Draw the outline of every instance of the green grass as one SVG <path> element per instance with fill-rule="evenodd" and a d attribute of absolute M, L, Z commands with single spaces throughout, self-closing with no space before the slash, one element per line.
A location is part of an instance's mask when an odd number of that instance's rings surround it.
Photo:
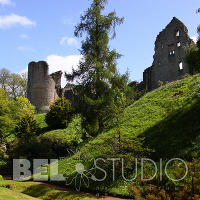
<path fill-rule="evenodd" d="M 170 83 L 154 91 L 147 94 L 126 109 L 124 120 L 121 124 L 121 131 L 123 136 L 128 138 L 141 137 L 145 137 L 146 145 L 155 150 L 154 156 L 166 158 L 173 156 L 189 157 L 200 156 L 200 151 L 194 148 L 200 144 L 200 75 L 196 75 L 188 78 Z M 112 137 L 118 131 L 114 128 L 101 134 L 90 142 L 91 145 L 101 144 L 103 145 L 108 137 Z M 101 151 L 94 148 L 94 152 L 88 152 L 85 147 L 84 152 L 94 157 L 101 157 Z"/>
<path fill-rule="evenodd" d="M 11 190 L 6 188 L 0 187 L 0 200 L 36 200 L 36 198 L 31 197 L 27 195 L 17 192 Z"/>
<path fill-rule="evenodd" d="M 178 157 L 189 160 L 200 155 L 200 96 L 200 74 L 170 83 L 155 90 L 147 94 L 124 110 L 124 116 L 120 123 L 121 131 L 121 136 L 122 140 L 127 138 L 132 141 L 136 138 L 144 138 L 144 146 L 153 150 L 150 156 L 151 159 L 157 160 L 161 158 L 165 160 Z M 59 162 L 59 170 L 62 174 L 67 169 L 65 173 L 67 177 L 73 177 L 77 175 L 74 173 L 75 167 L 77 162 L 84 162 L 85 169 L 86 168 L 91 166 L 87 162 L 88 159 L 104 157 L 104 153 L 109 151 L 112 145 L 112 139 L 117 133 L 117 129 L 115 127 L 101 133 L 97 137 L 84 142 L 84 145 L 80 143 L 79 148 L 79 152 Z M 94 181 L 90 181 L 89 190 L 96 191 L 96 188 L 101 191 L 105 191 L 105 186 L 108 193 L 129 195 L 129 189 L 130 183 L 122 180 L 121 176 L 117 176 L 115 182 L 103 182 L 95 183 Z M 73 122 L 67 129 L 45 133 L 50 135 L 59 134 L 60 131 L 73 138 L 78 132 L 75 125 L 77 123 L 80 130 L 80 120 L 78 123 Z M 110 159 L 117 156 L 115 155 L 109 154 Z M 75 183 L 73 183 L 70 187 L 75 187 Z M 81 161 L 76 159 L 81 156 Z M 110 169 L 109 174 L 112 174 L 112 169 Z M 85 188 L 83 184 L 81 188 Z"/>
<path fill-rule="evenodd" d="M 74 192 L 66 191 L 61 191 L 45 185 L 41 184 L 37 184 L 33 182 L 26 182 L 6 181 L 1 181 L 0 184 L 0 200 L 27 200 L 34 200 L 38 199 L 49 200 L 69 200 L 67 199 L 74 200 L 81 200 L 79 199 L 88 200 L 92 200 L 97 198 L 90 197 L 86 195 L 82 194 L 78 194 Z"/>
<path fill-rule="evenodd" d="M 63 140 L 59 142 L 72 144 L 75 143 L 80 143 L 82 142 L 81 135 L 81 120 L 79 115 L 75 116 L 71 123 L 70 123 L 66 129 L 61 129 L 48 131 L 44 133 L 41 137 L 50 138 L 55 137 L 55 139 L 59 140 L 60 138 Z"/>
<path fill-rule="evenodd" d="M 121 136 L 125 138 L 133 139 L 137 137 L 144 137 L 145 145 L 154 150 L 150 157 L 156 160 L 160 158 L 167 159 L 176 157 L 180 157 L 186 159 L 190 159 L 194 157 L 199 157 L 200 153 L 200 95 L 200 74 L 173 82 L 159 88 L 147 94 L 130 106 L 125 111 L 125 116 L 121 124 Z M 68 170 L 66 173 L 67 176 L 73 175 L 74 167 L 77 161 L 73 159 L 79 155 L 83 155 L 83 158 L 101 158 L 103 154 L 102 153 L 110 146 L 108 142 L 117 132 L 117 128 L 113 128 L 100 134 L 95 138 L 91 140 L 84 146 L 80 150 L 80 152 L 70 158 L 61 161 L 59 166 L 61 170 L 67 168 Z M 125 183 L 117 176 L 117 181 L 109 184 L 108 192 L 128 195 L 129 192 L 128 187 L 129 183 Z M 92 182 L 90 185 L 90 190 L 95 190 L 96 185 Z M 103 182 L 100 187 L 104 188 Z M 111 157 L 115 157 L 117 155 L 110 155 Z M 69 165 L 66 163 L 74 163 Z"/>

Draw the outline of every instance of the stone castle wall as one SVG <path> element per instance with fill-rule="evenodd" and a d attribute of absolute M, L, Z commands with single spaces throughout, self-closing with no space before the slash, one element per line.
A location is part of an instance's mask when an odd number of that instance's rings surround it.
<path fill-rule="evenodd" d="M 53 78 L 53 77 L 49 75 L 49 69 L 48 65 L 45 61 L 42 61 L 38 62 L 33 62 L 29 63 L 28 70 L 28 89 L 27 93 L 29 101 L 35 106 L 37 111 L 41 110 L 40 109 L 44 110 L 48 110 L 51 103 L 53 103 L 58 96 L 56 88 L 56 83 Z"/>
<path fill-rule="evenodd" d="M 163 31 L 159 33 L 155 42 L 155 49 L 154 60 L 152 66 L 146 69 L 143 74 L 143 86 L 149 90 L 152 90 L 159 87 L 159 81 L 165 82 L 169 82 L 174 81 L 180 79 L 185 74 L 189 72 L 187 64 L 184 60 L 185 55 L 185 51 L 184 49 L 186 45 L 190 45 L 193 41 L 189 38 L 187 27 L 180 21 L 174 17 L 170 23 L 166 27 Z"/>

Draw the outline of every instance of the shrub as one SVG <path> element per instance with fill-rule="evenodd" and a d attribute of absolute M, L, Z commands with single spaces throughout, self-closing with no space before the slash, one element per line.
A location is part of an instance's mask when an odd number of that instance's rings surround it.
<path fill-rule="evenodd" d="M 29 113 L 26 114 L 20 118 L 20 119 L 16 126 L 15 131 L 16 136 L 20 139 L 24 141 L 26 141 L 26 139 L 30 139 L 29 138 L 37 135 L 39 128 L 36 120 L 34 116 L 35 115 L 33 115 Z"/>
<path fill-rule="evenodd" d="M 35 108 L 30 102 L 27 98 L 20 96 L 21 97 L 17 97 L 16 100 L 15 104 L 17 108 L 18 114 L 20 116 L 26 115 L 27 113 L 30 114 L 34 114 L 35 112 Z"/>
<path fill-rule="evenodd" d="M 10 102 L 6 92 L 1 88 L 0 89 L 0 142 L 3 141 L 5 141 L 5 139 L 14 129 L 15 125 L 14 116 L 13 118 L 14 114 L 12 111 L 11 107 L 11 100 Z"/>
<path fill-rule="evenodd" d="M 46 158 L 47 159 L 58 158 L 66 156 L 68 153 L 67 149 L 74 149 L 78 144 L 82 142 L 81 137 L 80 131 L 79 129 L 81 128 L 80 121 L 80 117 L 77 117 L 73 119 L 73 120 L 69 125 L 67 129 L 52 130 L 52 131 L 47 132 L 42 135 L 36 137 L 32 137 L 24 143 L 22 143 L 20 139 L 16 140 L 14 144 L 12 146 L 10 150 L 10 154 L 11 154 L 13 158 L 24 157 L 28 159 Z"/>
<path fill-rule="evenodd" d="M 48 125 L 51 129 L 59 129 L 66 128 L 71 121 L 72 117 L 72 110 L 70 101 L 63 96 L 62 97 L 57 99 L 54 103 L 54 104 L 51 105 L 50 110 L 47 114 L 45 120 Z"/>
<path fill-rule="evenodd" d="M 194 74 L 196 72 L 200 72 L 200 50 L 198 45 L 194 44 L 190 46 L 188 46 L 185 48 L 186 52 L 186 54 L 185 59 L 188 64 L 189 68 L 189 70 L 190 74 Z"/>

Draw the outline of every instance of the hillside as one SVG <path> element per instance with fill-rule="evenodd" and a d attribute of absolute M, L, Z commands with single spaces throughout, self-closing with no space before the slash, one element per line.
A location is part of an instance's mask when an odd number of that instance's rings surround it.
<path fill-rule="evenodd" d="M 120 127 L 121 137 L 121 143 L 125 150 L 124 152 L 118 152 L 116 146 L 118 145 L 117 135 L 118 129 L 115 127 L 109 128 L 98 136 L 81 144 L 79 131 L 72 132 L 75 127 L 80 127 L 80 118 L 76 117 L 67 129 L 52 131 L 44 133 L 41 137 L 50 137 L 55 134 L 56 137 L 65 138 L 66 142 L 72 140 L 69 138 L 78 138 L 76 147 L 72 148 L 73 151 L 66 152 L 66 158 L 59 161 L 59 172 L 64 173 L 67 178 L 67 186 L 76 189 L 83 189 L 95 192 L 123 195 L 130 196 L 131 184 L 138 185 L 138 181 L 130 182 L 124 181 L 121 176 L 120 165 L 116 163 L 116 177 L 114 182 L 112 179 L 112 174 L 113 166 L 107 161 L 101 162 L 99 166 L 107 171 L 108 179 L 102 182 L 91 180 L 91 175 L 95 174 L 95 177 L 102 177 L 104 174 L 100 171 L 96 170 L 92 164 L 93 159 L 102 158 L 125 158 L 128 167 L 124 170 L 128 170 L 127 177 L 132 177 L 133 173 L 130 173 L 133 168 L 134 157 L 138 150 L 142 151 L 147 148 L 151 150 L 149 157 L 155 161 L 157 161 L 161 158 L 165 160 L 178 157 L 189 161 L 193 158 L 198 158 L 200 153 L 199 147 L 200 143 L 200 74 L 194 76 L 190 76 L 178 81 L 172 82 L 153 91 L 147 94 L 127 108 L 122 116 Z M 44 116 L 38 116 L 41 126 L 45 128 Z M 144 143 L 141 148 L 136 138 L 143 138 Z M 153 171 L 149 168 L 149 174 Z M 172 183 L 166 182 L 163 185 Z M 173 167 L 170 173 L 175 169 Z M 64 182 L 59 184 L 65 184 Z"/>
<path fill-rule="evenodd" d="M 123 122 L 121 123 L 122 135 L 129 138 L 141 137 L 145 137 L 145 143 L 150 147 L 155 150 L 155 156 L 162 157 L 180 156 L 185 157 L 199 155 L 199 151 L 195 148 L 200 140 L 200 119 L 199 121 L 200 113 L 200 75 L 197 75 L 170 83 L 155 90 L 147 94 L 130 106 L 125 111 L 125 116 Z M 113 128 L 101 134 L 89 142 L 90 145 L 104 144 L 106 138 L 111 137 L 116 133 L 116 129 Z M 85 147 L 84 152 L 96 157 L 97 156 L 101 156 L 101 152 L 97 149 L 94 148 L 94 152 L 87 152 L 87 147 Z"/>
<path fill-rule="evenodd" d="M 153 159 L 157 160 L 161 158 L 165 159 L 170 158 L 180 157 L 188 160 L 194 157 L 198 157 L 200 152 L 198 147 L 200 143 L 200 83 L 200 75 L 195 75 L 181 80 L 170 83 L 155 90 L 147 94 L 126 109 L 124 113 L 123 121 L 121 124 L 121 134 L 122 140 L 125 139 L 125 144 L 127 137 L 129 141 L 134 141 L 135 138 L 144 138 L 144 146 L 153 150 L 150 156 Z M 104 132 L 93 139 L 90 139 L 84 146 L 80 147 L 78 153 L 60 161 L 60 172 L 64 172 L 67 177 L 71 176 L 76 178 L 76 163 L 84 162 L 84 167 L 87 168 L 92 167 L 86 162 L 90 159 L 97 158 L 104 158 L 105 154 L 111 158 L 117 156 L 111 151 L 112 147 L 112 142 L 115 137 L 117 130 L 116 128 L 112 128 Z M 95 190 L 96 187 L 100 187 L 103 192 L 105 186 L 109 184 L 109 193 L 122 194 L 128 195 L 129 190 L 128 188 L 130 184 L 123 181 L 122 182 L 119 176 L 114 183 L 108 182 L 104 184 L 103 183 L 97 184 L 92 182 L 89 187 L 91 190 Z M 69 187 L 76 187 L 76 183 L 72 183 Z M 77 161 L 77 157 L 81 158 Z"/>

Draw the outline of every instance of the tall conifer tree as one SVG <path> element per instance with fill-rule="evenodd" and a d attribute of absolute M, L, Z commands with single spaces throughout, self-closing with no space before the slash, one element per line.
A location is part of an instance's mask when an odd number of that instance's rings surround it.
<path fill-rule="evenodd" d="M 111 103 L 112 93 L 112 81 L 114 77 L 118 75 L 116 65 L 116 60 L 121 56 L 114 50 L 110 50 L 109 46 L 109 40 L 115 38 L 116 34 L 115 30 L 116 26 L 122 24 L 124 19 L 117 17 L 115 12 L 111 12 L 107 15 L 103 15 L 102 12 L 105 8 L 105 4 L 107 3 L 107 0 L 93 0 L 92 4 L 81 18 L 80 23 L 75 27 L 75 31 L 74 33 L 76 37 L 80 37 L 84 36 L 84 41 L 82 41 L 82 46 L 80 52 L 83 58 L 80 62 L 77 70 L 73 70 L 72 74 L 66 74 L 67 81 L 71 81 L 78 80 L 77 94 L 79 98 L 83 105 L 79 108 L 83 118 L 83 126 L 90 135 L 94 135 L 98 133 L 102 129 L 103 125 L 103 119 L 106 107 Z"/>

